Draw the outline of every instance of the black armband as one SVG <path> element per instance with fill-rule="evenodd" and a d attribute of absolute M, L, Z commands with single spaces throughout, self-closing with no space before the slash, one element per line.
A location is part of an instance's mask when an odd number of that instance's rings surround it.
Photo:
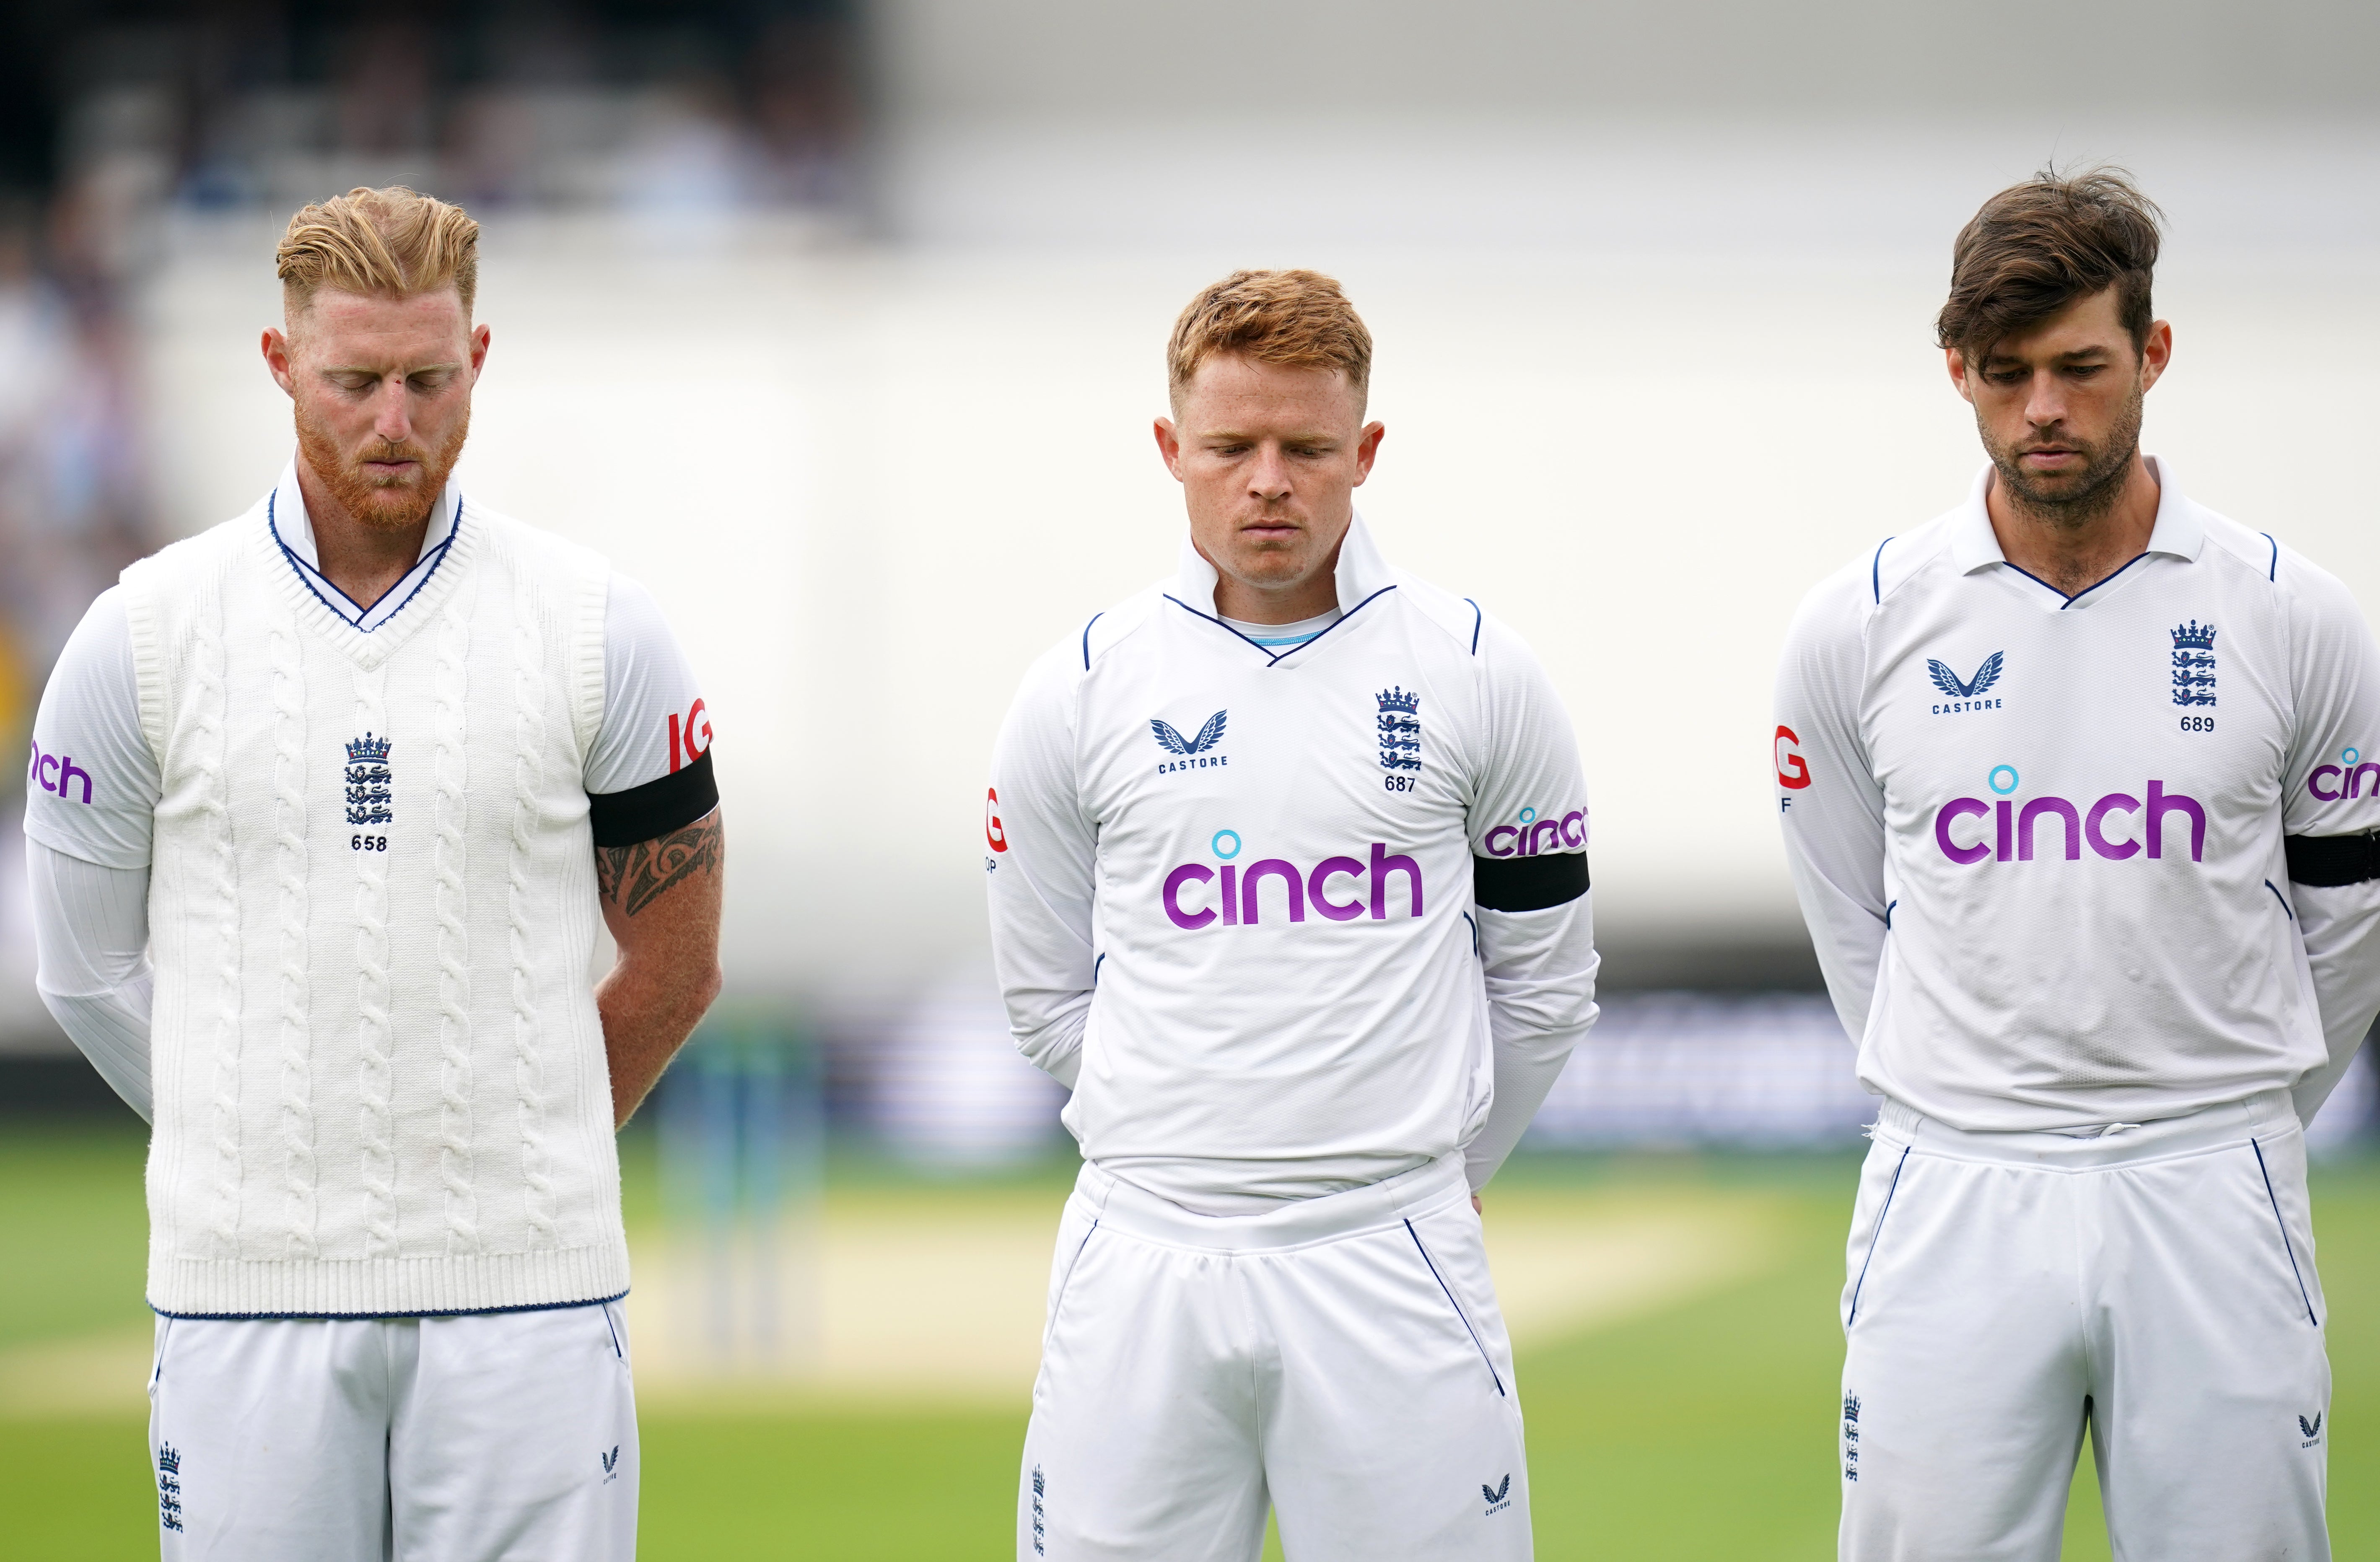
<path fill-rule="evenodd" d="M 635 846 L 665 836 L 706 817 L 720 802 L 708 750 L 691 764 L 646 784 L 611 794 L 589 794 L 593 843 L 599 849 Z"/>
<path fill-rule="evenodd" d="M 2284 841 L 2288 875 L 2293 883 L 2316 887 L 2336 887 L 2380 878 L 2380 831 L 2365 831 L 2349 836 L 2288 836 Z"/>
<path fill-rule="evenodd" d="M 1510 912 L 1532 911 L 1565 904 L 1587 894 L 1591 885 L 1586 853 L 1578 850 L 1527 857 L 1474 857 L 1475 902 L 1484 909 Z"/>

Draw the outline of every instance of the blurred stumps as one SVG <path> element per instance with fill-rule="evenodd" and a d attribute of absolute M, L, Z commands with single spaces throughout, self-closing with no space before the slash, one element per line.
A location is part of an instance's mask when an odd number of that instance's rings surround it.
<path fill-rule="evenodd" d="M 674 1353 L 717 1373 L 798 1373 L 810 1366 L 820 1346 L 819 1226 L 826 1136 L 816 1041 L 782 1013 L 728 1011 L 708 1018 L 662 1080 L 659 1118 L 662 1188 L 677 1275 L 699 1281 L 699 1303 L 674 1310 L 673 1324 L 694 1336 L 671 1342 Z"/>

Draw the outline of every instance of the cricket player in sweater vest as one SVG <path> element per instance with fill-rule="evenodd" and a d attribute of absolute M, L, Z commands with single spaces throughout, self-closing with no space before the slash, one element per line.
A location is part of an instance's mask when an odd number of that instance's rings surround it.
<path fill-rule="evenodd" d="M 1938 339 L 1989 456 L 1963 504 L 1868 551 L 1809 594 L 1792 628 L 1778 688 L 1776 797 L 1801 901 L 1865 1086 L 1883 1097 L 1852 1223 L 1841 1312 L 1848 1341 L 1840 1412 L 1841 1556 L 2052 1562 L 2078 1446 L 2089 1429 L 2116 1556 L 2168 1562 L 2326 1557 L 2325 1309 L 2310 1229 L 2302 1134 L 2380 1009 L 2380 653 L 2346 589 L 2269 534 L 2192 502 L 2170 464 L 2140 453 L 2143 397 L 2171 360 L 2173 332 L 2150 309 L 2158 214 L 2119 174 L 2040 175 L 1991 199 L 1960 236 Z"/>
<path fill-rule="evenodd" d="M 1352 508 L 1383 436 L 1365 417 L 1371 339 L 1334 281 L 1305 271 L 1241 272 L 1202 291 L 1179 319 L 1168 354 L 1173 417 L 1156 421 L 1157 445 L 1186 497 L 1190 527 L 1174 576 L 1086 621 L 1030 670 L 999 739 L 985 823 L 995 957 L 1019 1048 L 1074 1092 L 1063 1116 L 1087 1162 L 1062 1217 L 1022 1472 L 1017 1547 L 1020 1559 L 1253 1562 L 1270 1507 L 1297 1561 L 1528 1557 L 1528 1483 L 1511 1351 L 1483 1255 L 1476 1196 L 1518 1140 L 1595 1010 L 1585 787 L 1570 722 L 1527 648 L 1490 616 L 1390 566 Z"/>
<path fill-rule="evenodd" d="M 151 1119 L 149 1301 L 157 1313 L 151 1448 L 164 1557 L 311 1562 L 634 1556 L 638 1443 L 620 1300 L 628 1283 L 613 1137 L 717 991 L 722 845 L 703 702 L 652 599 L 593 555 L 482 507 L 451 480 L 491 336 L 472 322 L 478 226 L 455 207 L 395 189 L 358 190 L 297 214 L 278 250 L 285 324 L 263 334 L 265 365 L 295 404 L 297 457 L 250 512 L 137 564 L 93 604 L 59 661 L 37 717 L 27 821 L 42 993 L 63 1025 L 128 1102 Z M 589 991 L 599 920 L 616 938 L 618 963 Z"/>

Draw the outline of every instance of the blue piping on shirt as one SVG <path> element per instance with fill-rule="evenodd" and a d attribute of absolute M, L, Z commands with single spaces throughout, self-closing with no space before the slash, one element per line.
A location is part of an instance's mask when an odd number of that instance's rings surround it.
<path fill-rule="evenodd" d="M 358 616 L 368 616 L 383 597 L 370 604 L 358 604 L 318 569 L 307 565 L 279 535 L 277 529 L 277 492 L 268 497 L 268 531 L 309 592 L 336 616 L 360 633 L 370 634 L 397 617 L 436 574 L 459 533 L 464 520 L 464 507 L 459 496 L 454 520 L 447 536 L 426 555 L 431 565 L 401 602 L 369 629 L 358 621 Z M 353 608 L 353 616 L 331 603 L 314 584 L 318 580 Z"/>
<path fill-rule="evenodd" d="M 1216 625 L 1267 655 L 1269 665 L 1277 664 L 1296 650 L 1310 644 L 1345 624 L 1366 605 L 1397 588 L 1392 584 L 1377 591 L 1343 613 L 1338 620 L 1297 645 L 1278 653 L 1269 650 L 1265 644 L 1243 633 L 1219 616 L 1200 611 L 1170 593 L 1163 593 L 1164 599 L 1204 620 Z"/>
<path fill-rule="evenodd" d="M 2116 571 L 2070 597 L 2054 586 L 2009 561 L 2003 560 L 2010 569 L 2061 597 L 2062 601 L 2060 612 L 2071 606 L 2084 596 L 2112 582 L 2133 566 L 2150 555 L 2145 552 L 2129 561 Z"/>

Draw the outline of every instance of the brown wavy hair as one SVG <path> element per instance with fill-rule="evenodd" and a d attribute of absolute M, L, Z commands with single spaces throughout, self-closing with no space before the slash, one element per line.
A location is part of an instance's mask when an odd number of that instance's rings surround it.
<path fill-rule="evenodd" d="M 2164 215 L 2121 168 L 2097 167 L 2068 175 L 2049 168 L 1991 197 L 1957 236 L 1949 299 L 1937 320 L 1937 343 L 1976 366 L 1999 341 L 2057 315 L 2077 300 L 2115 287 L 2119 319 L 2139 352 L 2153 323 L 2151 287 Z"/>

